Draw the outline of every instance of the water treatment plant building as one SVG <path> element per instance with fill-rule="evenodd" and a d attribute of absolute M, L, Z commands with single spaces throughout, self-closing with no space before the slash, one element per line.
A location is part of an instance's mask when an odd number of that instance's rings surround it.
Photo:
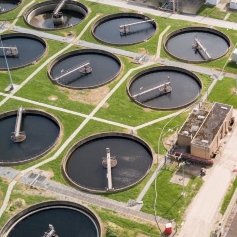
<path fill-rule="evenodd" d="M 232 113 L 233 107 L 229 105 L 218 103 L 214 103 L 214 105 L 209 109 L 203 106 L 203 107 L 193 109 L 193 110 L 180 130 L 178 134 L 178 140 L 177 142 L 179 147 L 186 147 L 190 148 L 190 154 L 194 156 L 206 159 L 210 159 L 215 157 L 216 153 L 221 145 L 222 139 L 228 132 L 233 122 L 233 118 Z"/>

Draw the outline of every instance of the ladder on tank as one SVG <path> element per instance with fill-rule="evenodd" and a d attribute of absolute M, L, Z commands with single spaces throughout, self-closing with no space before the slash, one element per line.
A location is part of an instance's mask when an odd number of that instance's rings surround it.
<path fill-rule="evenodd" d="M 4 46 L 0 47 L 0 49 L 6 50 L 5 51 L 6 56 L 11 57 L 18 57 L 19 52 L 18 51 L 17 47 L 15 46 Z"/>
<path fill-rule="evenodd" d="M 15 131 L 14 131 L 12 136 L 11 137 L 12 141 L 16 142 L 20 142 L 24 141 L 26 137 L 25 132 L 21 132 L 20 130 L 22 121 L 22 115 L 24 111 L 24 110 L 21 105 L 21 107 L 18 110 L 16 121 L 15 127 Z"/>
<path fill-rule="evenodd" d="M 54 232 L 56 232 L 53 225 L 49 224 L 49 230 L 47 232 L 46 231 L 42 237 L 60 237 Z"/>
<path fill-rule="evenodd" d="M 142 24 L 149 22 L 154 22 L 154 19 L 150 19 L 146 20 L 138 22 L 128 24 L 120 25 L 119 29 L 120 33 L 120 35 L 126 35 L 130 33 L 131 33 L 130 28 L 130 27 L 135 25 Z"/>
<path fill-rule="evenodd" d="M 212 58 L 210 54 L 209 54 L 207 50 L 203 45 L 199 39 L 197 38 L 197 34 L 195 34 L 194 41 L 194 43 L 192 47 L 196 50 L 201 54 L 200 50 L 202 50 L 206 55 L 210 60 Z"/>
<path fill-rule="evenodd" d="M 60 11 L 65 4 L 67 0 L 61 0 L 56 7 L 53 12 L 52 16 L 54 25 L 62 25 L 64 22 L 62 11 L 61 13 Z"/>
<path fill-rule="evenodd" d="M 65 76 L 70 74 L 78 70 L 82 73 L 85 74 L 91 73 L 92 72 L 92 68 L 90 66 L 90 61 L 86 61 L 80 64 L 75 66 L 68 69 L 64 72 L 62 71 L 64 70 L 60 71 L 63 73 L 61 73 L 57 75 L 53 78 L 53 81 L 56 81 L 60 79 L 61 78 L 65 77 Z"/>

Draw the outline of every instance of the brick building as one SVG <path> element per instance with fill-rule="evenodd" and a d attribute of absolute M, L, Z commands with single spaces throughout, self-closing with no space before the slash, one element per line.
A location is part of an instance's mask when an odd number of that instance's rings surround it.
<path fill-rule="evenodd" d="M 216 153 L 221 145 L 223 137 L 228 133 L 230 125 L 233 122 L 232 117 L 233 107 L 229 105 L 218 103 L 214 103 L 210 108 L 206 107 L 195 108 L 189 116 L 179 131 L 178 136 L 177 145 L 180 147 L 188 147 L 191 155 L 203 158 L 208 159 L 212 158 Z"/>

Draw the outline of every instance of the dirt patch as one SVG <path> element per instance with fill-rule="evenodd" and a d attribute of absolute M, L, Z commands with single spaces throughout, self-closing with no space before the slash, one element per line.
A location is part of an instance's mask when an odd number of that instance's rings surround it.
<path fill-rule="evenodd" d="M 48 97 L 49 100 L 54 101 L 58 99 L 58 97 L 53 95 L 52 95 Z"/>
<path fill-rule="evenodd" d="M 88 104 L 94 105 L 98 105 L 101 100 L 108 94 L 110 90 L 108 86 L 106 85 L 98 88 L 92 89 L 74 90 L 69 89 L 65 88 L 61 88 L 60 90 L 68 95 L 69 99 L 73 101 L 77 101 Z M 109 105 L 106 103 L 102 106 L 107 108 Z"/>
<path fill-rule="evenodd" d="M 148 112 L 153 111 L 149 108 L 144 108 L 144 112 Z"/>
<path fill-rule="evenodd" d="M 166 150 L 170 150 L 173 145 L 175 144 L 177 139 L 176 134 L 173 134 L 169 136 L 164 138 L 162 141 L 163 141 L 163 144 Z"/>
<path fill-rule="evenodd" d="M 237 94 L 237 91 L 235 87 L 231 88 L 231 94 Z"/>
<path fill-rule="evenodd" d="M 10 213 L 11 211 L 11 214 L 15 214 L 20 210 L 25 207 L 26 207 L 26 204 L 24 199 L 18 198 L 14 200 L 12 201 L 14 202 L 11 202 L 6 211 L 6 212 Z"/>

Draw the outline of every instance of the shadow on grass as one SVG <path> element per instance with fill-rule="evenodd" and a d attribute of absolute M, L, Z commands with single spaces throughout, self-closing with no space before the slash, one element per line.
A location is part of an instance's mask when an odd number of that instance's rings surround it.
<path fill-rule="evenodd" d="M 166 216 L 169 212 L 176 204 L 183 196 L 181 194 L 177 199 L 169 208 L 163 215 L 162 213 L 162 216 Z"/>
<path fill-rule="evenodd" d="M 205 14 L 206 13 L 210 14 L 215 11 L 215 7 L 203 5 L 203 6 L 200 7 L 196 14 L 197 15 L 199 15 L 203 13 Z M 211 9 L 213 10 L 210 10 Z"/>
<path fill-rule="evenodd" d="M 236 94 L 232 93 L 224 102 L 224 103 L 229 104 L 227 102 Z"/>
<path fill-rule="evenodd" d="M 226 66 L 230 68 L 236 69 L 237 65 L 237 63 L 235 62 L 229 62 L 229 64 L 228 62 Z"/>

